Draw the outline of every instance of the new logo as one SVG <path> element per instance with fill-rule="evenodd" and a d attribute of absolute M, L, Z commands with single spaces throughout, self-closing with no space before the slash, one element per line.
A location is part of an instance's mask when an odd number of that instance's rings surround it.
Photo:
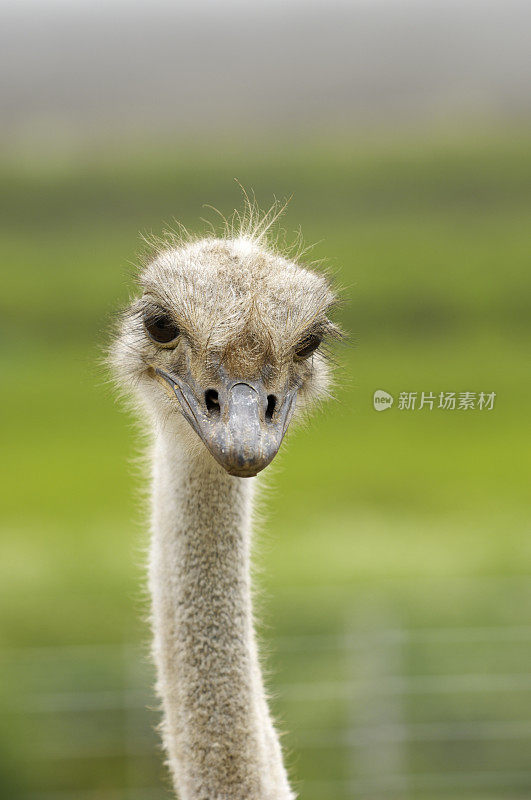
<path fill-rule="evenodd" d="M 376 411 L 383 411 L 390 408 L 393 405 L 394 399 L 392 395 L 383 390 L 375 390 L 373 397 L 373 406 Z"/>

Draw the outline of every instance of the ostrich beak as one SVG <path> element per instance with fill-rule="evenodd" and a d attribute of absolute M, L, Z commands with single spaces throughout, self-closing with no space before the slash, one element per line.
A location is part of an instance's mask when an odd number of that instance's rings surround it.
<path fill-rule="evenodd" d="M 240 477 L 253 477 L 270 463 L 278 451 L 292 417 L 295 406 L 297 388 L 287 391 L 281 396 L 268 394 L 261 381 L 229 379 L 225 374 L 221 380 L 221 386 L 216 389 L 199 390 L 192 378 L 185 380 L 155 368 L 155 376 L 178 401 L 183 415 L 199 436 L 214 458 L 229 474 Z"/>

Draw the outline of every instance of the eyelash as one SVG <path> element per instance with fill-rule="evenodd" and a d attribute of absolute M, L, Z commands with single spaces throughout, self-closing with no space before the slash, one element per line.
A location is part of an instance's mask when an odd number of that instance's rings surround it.
<path fill-rule="evenodd" d="M 317 334 L 311 334 L 299 343 L 295 351 L 295 356 L 297 359 L 304 360 L 308 358 L 318 349 L 322 342 L 322 337 Z"/>

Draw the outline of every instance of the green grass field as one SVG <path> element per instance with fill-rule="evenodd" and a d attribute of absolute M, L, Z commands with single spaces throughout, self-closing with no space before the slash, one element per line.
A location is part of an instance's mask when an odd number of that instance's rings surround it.
<path fill-rule="evenodd" d="M 99 362 L 115 309 L 129 297 L 140 232 L 159 232 L 175 217 L 195 232 L 202 216 L 217 217 L 201 204 L 210 203 L 227 215 L 242 202 L 234 177 L 255 191 L 260 205 L 294 194 L 281 223 L 288 239 L 300 224 L 307 242 L 318 242 L 308 258 L 324 258 L 344 289 L 339 317 L 351 340 L 338 349 L 337 399 L 305 429 L 293 433 L 272 469 L 262 501 L 265 522 L 258 538 L 265 640 L 272 643 L 273 684 L 340 681 L 350 674 L 378 674 L 379 665 L 345 664 L 343 652 L 280 653 L 275 644 L 303 636 L 341 636 L 357 631 L 527 626 L 529 619 L 529 431 L 531 292 L 531 163 L 528 137 L 468 137 L 462 140 L 325 147 L 205 158 L 201 152 L 170 150 L 140 158 L 104 156 L 76 164 L 0 166 L 0 223 L 3 404 L 0 567 L 0 634 L 4 648 L 135 643 L 146 639 L 140 586 L 145 538 L 138 442 L 134 425 L 116 403 Z M 332 696 L 303 703 L 279 694 L 278 707 L 287 730 L 293 773 L 301 783 L 301 797 L 380 797 L 380 789 L 352 788 L 360 777 L 375 778 L 371 759 L 349 757 L 330 744 L 349 714 L 385 715 L 386 705 L 372 712 Z M 504 785 L 466 785 L 462 797 L 528 797 L 531 779 L 525 776 L 526 740 L 478 743 L 405 744 L 401 755 L 383 748 L 384 769 L 393 774 L 397 758 L 411 774 L 497 771 L 513 775 Z M 31 723 L 17 717 L 20 733 L 0 742 L 0 776 L 13 797 L 37 797 L 36 791 L 86 790 L 90 798 L 120 797 L 123 761 L 102 758 L 89 768 L 74 760 L 55 770 L 27 757 L 24 745 Z M 452 696 L 400 707 L 401 719 L 418 723 L 433 719 L 529 720 L 529 691 L 523 695 L 469 694 L 460 706 Z M 397 397 L 400 391 L 496 391 L 493 411 L 392 410 L 377 414 L 372 407 L 372 392 L 381 387 Z M 411 676 L 452 671 L 454 647 L 438 650 L 411 644 L 401 650 L 401 672 Z M 521 653 L 493 650 L 475 656 L 486 672 L 522 672 Z M 459 798 L 461 789 L 423 788 L 420 780 L 381 797 Z M 68 736 L 54 719 L 40 718 L 39 742 Z M 5 698 L 27 691 L 19 672 L 6 670 Z M 330 731 L 329 744 L 298 746 L 311 730 Z M 318 782 L 335 780 L 333 791 Z"/>

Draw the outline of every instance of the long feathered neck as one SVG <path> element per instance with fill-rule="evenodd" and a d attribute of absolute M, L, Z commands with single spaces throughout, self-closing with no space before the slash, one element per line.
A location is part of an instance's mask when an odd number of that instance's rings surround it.
<path fill-rule="evenodd" d="M 154 448 L 153 477 L 152 536 L 149 573 L 154 641 L 154 654 L 158 675 L 157 686 L 164 712 L 163 736 L 176 791 L 181 800 L 288 800 L 293 797 L 289 789 L 278 740 L 271 723 L 261 679 L 253 629 L 250 581 L 250 522 L 253 480 L 230 477 L 206 452 L 195 456 L 188 455 L 173 432 L 158 432 Z"/>

